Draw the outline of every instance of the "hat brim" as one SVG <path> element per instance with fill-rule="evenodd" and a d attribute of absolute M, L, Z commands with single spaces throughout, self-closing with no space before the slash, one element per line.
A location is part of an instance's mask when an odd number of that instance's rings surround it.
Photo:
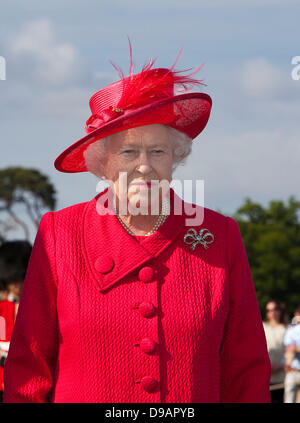
<path fill-rule="evenodd" d="M 211 97 L 207 94 L 203 93 L 190 93 L 175 96 L 151 104 L 140 108 L 136 110 L 127 110 L 125 113 L 86 135 L 63 151 L 55 160 L 54 165 L 57 170 L 62 172 L 69 173 L 87 172 L 87 170 L 83 153 L 90 144 L 98 140 L 113 134 L 119 132 L 136 127 L 153 124 L 163 124 L 168 125 L 184 133 L 193 139 L 201 133 L 207 124 L 210 114 L 212 103 Z"/>

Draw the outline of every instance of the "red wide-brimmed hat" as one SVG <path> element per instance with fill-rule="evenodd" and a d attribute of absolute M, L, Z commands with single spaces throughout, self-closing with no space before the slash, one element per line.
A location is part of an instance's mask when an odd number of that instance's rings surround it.
<path fill-rule="evenodd" d="M 212 104 L 211 97 L 207 94 L 198 92 L 175 95 L 173 89 L 180 86 L 186 91 L 189 87 L 197 84 L 206 85 L 201 81 L 191 78 L 201 67 L 189 75 L 183 75 L 183 71 L 175 71 L 174 67 L 178 58 L 171 69 L 159 68 L 152 68 L 155 61 L 151 60 L 138 74 L 133 74 L 132 55 L 131 57 L 129 77 L 125 78 L 123 72 L 118 68 L 121 79 L 113 84 L 109 85 L 98 91 L 91 97 L 89 103 L 92 114 L 86 122 L 85 130 L 88 134 L 70 146 L 57 157 L 54 163 L 55 168 L 61 172 L 74 173 L 88 171 L 85 164 L 83 153 L 91 143 L 115 133 L 139 126 L 154 124 L 164 124 L 184 133 L 193 139 L 203 131 L 208 121 Z"/>

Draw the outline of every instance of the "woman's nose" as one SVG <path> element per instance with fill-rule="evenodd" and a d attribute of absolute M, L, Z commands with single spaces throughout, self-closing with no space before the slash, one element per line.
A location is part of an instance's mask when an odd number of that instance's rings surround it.
<path fill-rule="evenodd" d="M 143 174 L 147 174 L 151 172 L 151 170 L 152 170 L 150 165 L 142 164 L 143 165 L 139 165 L 137 168 L 138 171 Z"/>
<path fill-rule="evenodd" d="M 152 169 L 147 154 L 141 154 L 139 158 L 139 162 L 137 166 L 137 170 L 141 173 L 146 174 L 150 173 Z"/>

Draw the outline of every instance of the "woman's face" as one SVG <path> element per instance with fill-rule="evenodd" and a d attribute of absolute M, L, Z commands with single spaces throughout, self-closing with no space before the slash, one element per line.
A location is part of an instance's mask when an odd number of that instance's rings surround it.
<path fill-rule="evenodd" d="M 280 310 L 278 308 L 277 304 L 273 302 L 268 302 L 266 306 L 266 315 L 268 320 L 275 320 L 279 321 L 280 314 Z"/>
<path fill-rule="evenodd" d="M 122 183 L 120 185 L 120 172 L 125 172 L 127 176 L 127 199 L 136 193 L 149 192 L 150 185 L 148 183 L 152 180 L 159 182 L 163 180 L 171 182 L 172 178 L 173 152 L 172 141 L 167 127 L 159 124 L 153 124 L 134 128 L 112 135 L 108 141 L 108 149 L 104 166 L 104 173 L 106 178 L 114 183 L 117 194 L 124 191 Z"/>

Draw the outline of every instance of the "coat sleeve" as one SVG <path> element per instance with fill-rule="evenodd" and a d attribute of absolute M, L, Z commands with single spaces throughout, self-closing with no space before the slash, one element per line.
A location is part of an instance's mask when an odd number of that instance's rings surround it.
<path fill-rule="evenodd" d="M 269 357 L 267 350 L 266 340 L 259 308 L 246 252 L 238 225 L 236 221 L 228 216 L 227 221 L 227 244 L 230 294 L 228 315 L 224 330 L 221 352 L 221 402 L 232 403 L 269 403 L 270 399 L 269 382 L 270 384 L 271 369 Z"/>
<path fill-rule="evenodd" d="M 28 265 L 19 308 L 4 369 L 4 402 L 22 403 L 27 402 L 50 402 L 52 393 L 58 346 L 58 332 L 56 302 L 57 283 L 55 257 L 54 222 L 54 212 L 48 212 L 42 217 L 34 243 Z"/>

